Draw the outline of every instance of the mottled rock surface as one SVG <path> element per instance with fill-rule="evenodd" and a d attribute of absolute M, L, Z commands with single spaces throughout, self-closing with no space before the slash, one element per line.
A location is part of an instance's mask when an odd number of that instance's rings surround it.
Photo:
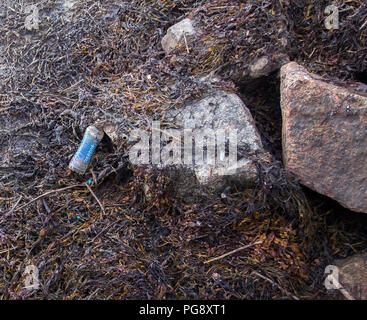
<path fill-rule="evenodd" d="M 194 162 L 190 167 L 194 170 L 197 180 L 202 184 L 215 184 L 221 187 L 228 180 L 251 184 L 257 179 L 257 171 L 253 161 L 256 157 L 256 153 L 262 153 L 263 149 L 260 137 L 251 114 L 240 98 L 235 94 L 218 90 L 210 93 L 202 99 L 192 103 L 183 108 L 170 113 L 167 120 L 173 122 L 177 128 L 188 128 L 192 129 L 192 136 L 195 137 L 195 143 L 204 143 L 201 138 L 206 129 L 215 131 L 217 152 L 216 159 L 211 158 L 208 151 L 205 163 Z M 220 132 L 225 132 L 226 148 L 229 148 L 229 132 L 235 132 L 237 137 L 237 164 L 233 166 L 230 158 L 218 152 Z"/>
<path fill-rule="evenodd" d="M 318 76 L 311 74 L 301 66 L 293 62 L 281 67 L 281 101 L 283 124 L 282 130 L 283 142 L 283 154 L 284 162 L 288 170 L 298 177 L 303 184 L 318 192 L 334 199 L 344 206 L 354 211 L 367 213 L 367 98 L 346 87 L 338 86 L 329 83 Z"/>

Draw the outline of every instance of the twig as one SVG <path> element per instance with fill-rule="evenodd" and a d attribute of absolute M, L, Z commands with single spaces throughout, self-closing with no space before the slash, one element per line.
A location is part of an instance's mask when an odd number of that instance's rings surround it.
<path fill-rule="evenodd" d="M 17 201 L 10 210 L 7 214 L 7 215 L 12 213 L 19 203 L 23 197 L 24 196 L 20 196 L 18 200 Z"/>
<path fill-rule="evenodd" d="M 204 264 L 207 264 L 211 262 L 219 260 L 225 257 L 238 252 L 245 249 L 262 243 L 264 241 L 259 241 L 257 242 L 243 246 L 234 250 L 217 257 L 210 259 L 204 262 Z"/>
<path fill-rule="evenodd" d="M 105 211 L 104 207 L 98 198 L 88 184 L 88 183 L 83 184 L 86 186 L 91 193 L 98 203 L 102 210 L 104 215 L 106 214 Z"/>
<path fill-rule="evenodd" d="M 15 247 L 13 248 L 7 249 L 0 251 L 0 254 L 6 253 L 16 249 L 19 247 Z"/>
<path fill-rule="evenodd" d="M 70 189 L 84 186 L 84 184 L 77 184 L 70 186 L 59 189 L 49 191 L 35 198 L 27 203 L 16 209 L 15 208 L 11 209 L 8 213 L 15 212 L 20 210 L 26 207 L 40 199 L 51 194 L 52 194 L 64 191 Z"/>
<path fill-rule="evenodd" d="M 359 30 L 362 30 L 367 24 L 367 18 L 366 20 L 362 25 Z"/>
<path fill-rule="evenodd" d="M 119 221 L 116 221 L 108 225 L 99 232 L 93 239 L 88 242 L 88 243 L 92 243 L 102 234 L 108 229 L 117 223 Z"/>
<path fill-rule="evenodd" d="M 6 198 L 2 197 L 0 197 L 0 201 L 9 201 L 14 199 L 15 197 Z"/>
<path fill-rule="evenodd" d="M 186 48 L 188 54 L 189 53 L 190 53 L 187 42 L 185 34 L 185 31 L 183 34 Z"/>
<path fill-rule="evenodd" d="M 297 300 L 301 300 L 298 297 L 290 293 L 286 290 L 281 287 L 275 282 L 269 278 L 265 276 L 264 276 L 259 273 L 255 271 L 252 272 L 252 273 L 265 280 L 269 282 L 273 285 L 275 286 L 281 291 L 285 292 L 285 294 L 290 295 L 293 299 Z"/>

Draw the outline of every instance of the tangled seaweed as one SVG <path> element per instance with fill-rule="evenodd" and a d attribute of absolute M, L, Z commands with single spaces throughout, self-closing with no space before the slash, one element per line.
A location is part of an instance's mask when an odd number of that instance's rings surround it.
<path fill-rule="evenodd" d="M 336 257 L 343 257 L 366 247 L 365 217 L 348 211 L 303 188 L 286 173 L 280 160 L 281 155 L 278 93 L 265 90 L 266 84 L 280 85 L 276 75 L 248 83 L 246 71 L 250 63 L 263 54 L 282 53 L 325 76 L 354 79 L 366 71 L 366 5 L 361 1 L 336 1 L 342 9 L 339 30 L 327 31 L 323 28 L 324 10 L 329 1 L 304 0 L 292 1 L 187 0 L 79 1 L 66 10 L 63 1 L 42 1 L 39 5 L 40 18 L 39 31 L 24 29 L 24 2 L 19 0 L 0 5 L 0 42 L 1 58 L 0 81 L 0 299 L 301 299 L 340 298 L 336 293 L 327 292 L 323 285 L 323 269 Z M 209 193 L 192 203 L 175 196 L 173 173 L 134 167 L 127 162 L 126 141 L 114 146 L 106 136 L 98 149 L 87 174 L 81 177 L 69 172 L 67 165 L 80 142 L 85 128 L 96 120 L 118 124 L 120 134 L 137 127 L 149 128 L 151 120 L 163 116 L 171 107 L 180 107 L 187 101 L 200 97 L 205 85 L 194 79 L 210 73 L 221 77 L 218 87 L 239 93 L 253 113 L 269 155 L 268 160 L 258 162 L 259 176 L 257 184 L 251 188 L 234 188 L 224 195 Z M 203 31 L 167 56 L 162 49 L 160 41 L 170 26 L 189 15 Z M 25 288 L 24 269 L 33 264 L 39 269 L 40 285 L 39 290 Z"/>

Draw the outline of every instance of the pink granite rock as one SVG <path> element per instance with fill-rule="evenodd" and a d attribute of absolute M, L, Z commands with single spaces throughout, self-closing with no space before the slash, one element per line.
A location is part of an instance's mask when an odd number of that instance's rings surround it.
<path fill-rule="evenodd" d="M 311 73 L 297 63 L 291 62 L 281 68 L 281 100 L 283 124 L 282 130 L 283 142 L 283 157 L 286 168 L 300 179 L 301 183 L 320 193 L 336 200 L 344 206 L 354 211 L 367 213 L 367 97 L 357 92 L 350 87 L 334 85 Z"/>

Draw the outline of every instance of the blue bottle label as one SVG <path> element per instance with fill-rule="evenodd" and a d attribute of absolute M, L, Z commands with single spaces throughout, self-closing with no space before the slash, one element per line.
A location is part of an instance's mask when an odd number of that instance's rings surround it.
<path fill-rule="evenodd" d="M 73 157 L 69 165 L 69 169 L 76 171 L 81 174 L 83 174 L 87 168 L 95 150 L 97 147 L 103 136 L 102 132 L 101 132 L 96 128 L 92 126 L 87 128 L 81 143 L 77 151 Z"/>
<path fill-rule="evenodd" d="M 84 162 L 88 164 L 89 163 L 94 152 L 99 142 L 99 141 L 89 134 L 86 134 L 83 139 L 79 148 L 76 154 L 75 153 L 75 158 L 76 160 Z"/>

